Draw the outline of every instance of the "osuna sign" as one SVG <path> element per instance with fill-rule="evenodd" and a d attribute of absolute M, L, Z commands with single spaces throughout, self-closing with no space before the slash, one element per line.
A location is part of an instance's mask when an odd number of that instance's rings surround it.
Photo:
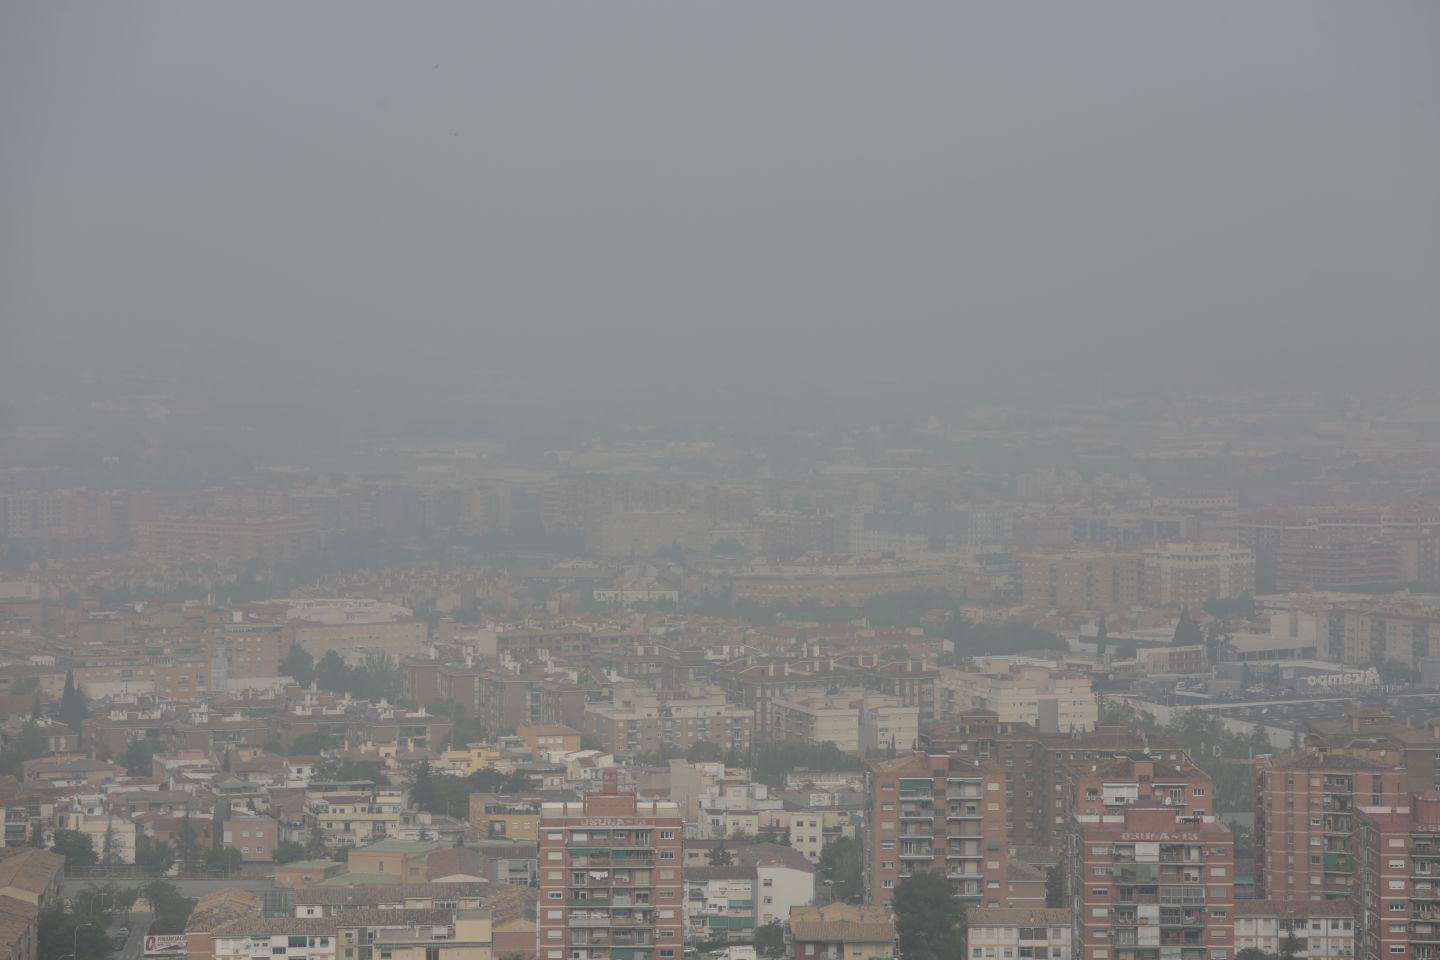
<path fill-rule="evenodd" d="M 1327 687 L 1373 685 L 1379 685 L 1382 681 L 1376 669 L 1372 667 L 1362 671 L 1351 671 L 1320 675 L 1312 675 L 1304 678 L 1307 685 L 1314 687 Z"/>
<path fill-rule="evenodd" d="M 143 947 L 145 956 L 166 956 L 173 957 L 186 955 L 188 940 L 187 935 L 147 935 L 144 939 Z"/>

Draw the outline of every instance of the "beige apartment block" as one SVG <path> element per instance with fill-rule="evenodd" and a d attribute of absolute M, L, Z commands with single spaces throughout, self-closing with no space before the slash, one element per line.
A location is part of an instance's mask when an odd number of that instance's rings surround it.
<path fill-rule="evenodd" d="M 979 710 L 994 712 L 1000 724 L 1029 723 L 1041 732 L 1054 733 L 1087 732 L 1093 729 L 1098 719 L 1098 705 L 1089 676 L 1054 670 L 1041 666 L 1015 664 L 1004 671 L 941 667 L 937 684 L 937 711 L 942 718 L 955 718 Z"/>

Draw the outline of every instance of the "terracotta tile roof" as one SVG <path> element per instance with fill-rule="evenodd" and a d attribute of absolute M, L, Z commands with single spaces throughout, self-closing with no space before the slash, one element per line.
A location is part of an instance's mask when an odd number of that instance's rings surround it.
<path fill-rule="evenodd" d="M 795 941 L 860 943 L 887 943 L 893 941 L 895 934 L 893 916 L 887 908 L 876 906 L 857 906 L 841 902 L 835 902 L 821 907 L 800 906 L 792 908 L 790 914 L 792 936 Z"/>
<path fill-rule="evenodd" d="M 64 869 L 65 857 L 52 852 L 33 848 L 13 848 L 0 851 L 0 888 L 13 887 L 37 895 L 43 893 L 50 884 Z"/>
<path fill-rule="evenodd" d="M 259 915 L 247 915 L 226 922 L 209 932 L 212 937 L 268 936 L 279 935 L 332 935 L 338 930 L 335 918 L 313 918 L 267 917 Z"/>

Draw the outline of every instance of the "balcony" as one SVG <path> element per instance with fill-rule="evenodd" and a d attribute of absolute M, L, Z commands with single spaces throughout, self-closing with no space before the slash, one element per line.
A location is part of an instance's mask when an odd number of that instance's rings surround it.
<path fill-rule="evenodd" d="M 946 815 L 948 820 L 978 820 L 982 819 L 982 815 L 979 809 L 978 805 L 959 805 L 949 807 Z"/>
<path fill-rule="evenodd" d="M 572 928 L 607 928 L 611 926 L 611 920 L 607 917 L 581 917 L 572 915 L 569 920 L 569 926 Z"/>

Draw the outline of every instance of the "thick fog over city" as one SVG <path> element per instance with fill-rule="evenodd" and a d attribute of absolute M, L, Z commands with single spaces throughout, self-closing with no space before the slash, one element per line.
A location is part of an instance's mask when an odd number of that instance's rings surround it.
<path fill-rule="evenodd" d="M 1426 2 L 582 4 L 0 1 L 0 951 L 23 960 L 1436 960 L 1440 950 L 1440 244 L 1440 5 Z"/>

